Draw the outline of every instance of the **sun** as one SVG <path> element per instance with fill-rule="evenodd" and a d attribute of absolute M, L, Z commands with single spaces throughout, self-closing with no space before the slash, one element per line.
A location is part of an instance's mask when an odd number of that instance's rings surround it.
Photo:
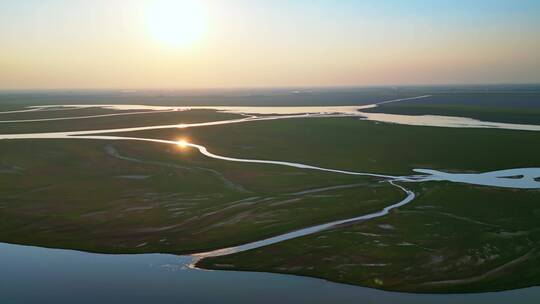
<path fill-rule="evenodd" d="M 171 47 L 186 47 L 194 44 L 202 38 L 206 30 L 207 21 L 205 11 L 201 1 L 189 0 L 159 0 L 155 1 L 151 1 L 146 11 L 146 20 L 148 31 L 153 38 L 161 43 Z"/>

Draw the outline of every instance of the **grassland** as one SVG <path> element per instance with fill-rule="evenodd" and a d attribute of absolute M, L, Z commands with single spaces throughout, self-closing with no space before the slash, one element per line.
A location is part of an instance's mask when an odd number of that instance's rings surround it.
<path fill-rule="evenodd" d="M 538 258 L 534 248 L 538 245 L 539 191 L 513 190 L 440 183 L 433 182 L 424 186 L 410 185 L 420 197 L 410 205 L 386 217 L 235 255 L 203 260 L 200 265 L 206 268 L 265 271 L 314 276 L 341 282 L 391 290 L 422 292 L 466 292 L 508 289 L 538 284 Z M 381 124 L 348 118 L 319 118 L 263 122 L 222 126 L 217 130 L 202 128 L 180 131 L 167 130 L 136 132 L 127 135 L 160 138 L 188 137 L 194 142 L 202 144 L 217 154 L 248 158 L 287 160 L 335 168 L 391 174 L 410 174 L 413 168 L 431 168 L 448 171 L 465 172 L 477 172 L 519 167 L 538 167 L 537 153 L 540 143 L 538 133 L 499 130 L 434 128 Z"/>
<path fill-rule="evenodd" d="M 429 183 L 415 188 L 419 196 L 414 202 L 385 217 L 346 226 L 250 251 L 227 256 L 206 259 L 199 263 L 200 268 L 227 269 L 275 272 L 318 277 L 340 282 L 382 289 L 415 292 L 474 292 L 510 289 L 540 284 L 540 230 L 538 224 L 540 220 L 540 190 L 513 190 L 440 183 Z"/>
<path fill-rule="evenodd" d="M 280 166 L 234 163 L 206 158 L 195 150 L 154 143 L 73 139 L 49 140 L 0 140 L 0 241 L 108 253 L 134 253 L 153 252 L 186 253 L 242 244 L 313 225 L 373 212 L 401 199 L 404 194 L 378 179 L 297 169 Z M 497 290 L 537 284 L 539 279 L 538 241 L 539 191 L 511 190 L 434 182 L 410 185 L 418 195 L 418 200 L 385 217 L 234 255 L 201 261 L 201 267 L 268 271 L 321 277 L 336 281 L 391 290 L 423 292 L 451 292 Z M 304 118 L 286 120 L 264 121 L 188 129 L 169 129 L 119 133 L 114 135 L 167 139 L 184 138 L 207 147 L 213 153 L 235 157 L 290 161 L 332 168 L 395 175 L 409 175 L 415 167 L 461 172 L 476 172 L 522 167 L 537 167 L 540 138 L 536 132 L 418 127 L 377 123 L 350 118 Z M 209 121 L 236 118 L 240 116 L 204 110 L 97 118 L 87 120 L 0 124 L 0 133 L 44 132 L 128 127 Z M 105 110 L 67 110 L 53 115 L 110 113 Z M 9 117 L 37 118 L 34 112 Z"/>
<path fill-rule="evenodd" d="M 164 252 L 179 253 L 205 250 L 252 241 L 308 226 L 377 210 L 399 199 L 403 194 L 386 184 L 370 179 L 305 171 L 272 166 L 244 165 L 210 160 L 191 150 L 184 151 L 169 145 L 124 142 L 110 142 L 68 139 L 58 140 L 1 141 L 0 182 L 0 241 L 102 252 L 130 253 L 135 252 Z M 353 185 L 347 188 L 310 194 L 296 194 L 301 191 L 340 185 Z"/>

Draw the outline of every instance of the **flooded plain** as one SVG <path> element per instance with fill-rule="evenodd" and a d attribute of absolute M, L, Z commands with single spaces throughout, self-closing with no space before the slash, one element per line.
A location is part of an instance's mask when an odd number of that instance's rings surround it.
<path fill-rule="evenodd" d="M 408 176 L 396 176 L 367 172 L 359 172 L 319 167 L 300 163 L 272 160 L 234 158 L 212 153 L 205 147 L 195 143 L 146 138 L 104 135 L 109 133 L 174 128 L 191 128 L 269 120 L 318 117 L 351 117 L 379 122 L 424 126 L 463 128 L 489 128 L 532 131 L 540 131 L 540 126 L 489 122 L 459 117 L 395 115 L 375 113 L 364 113 L 361 109 L 377 107 L 377 104 L 363 106 L 329 107 L 180 107 L 133 105 L 63 105 L 39 106 L 4 113 L 52 111 L 66 109 L 83 109 L 95 107 L 113 110 L 131 110 L 136 112 L 83 116 L 18 120 L 2 120 L 0 123 L 87 119 L 100 117 L 176 111 L 188 111 L 192 109 L 208 109 L 222 112 L 240 114 L 245 117 L 236 119 L 187 124 L 157 125 L 126 128 L 18 134 L 0 134 L 0 140 L 57 139 L 118 140 L 155 142 L 170 145 L 179 145 L 196 149 L 205 156 L 225 161 L 274 165 L 352 175 L 370 176 L 384 180 L 403 191 L 405 195 L 401 201 L 393 203 L 379 211 L 342 220 L 321 224 L 250 243 L 187 256 L 179 256 L 163 254 L 119 255 L 98 254 L 6 244 L 0 244 L 0 256 L 5 267 L 0 277 L 2 298 L 12 302 L 37 301 L 43 294 L 49 302 L 97 302 L 99 298 L 137 303 L 152 301 L 201 303 L 218 301 L 224 303 L 246 302 L 273 303 L 282 301 L 304 303 L 326 303 L 330 301 L 342 303 L 420 303 L 506 303 L 518 298 L 521 303 L 535 303 L 540 297 L 540 288 L 536 287 L 504 292 L 460 295 L 418 295 L 389 292 L 328 282 L 323 280 L 288 275 L 230 271 L 210 271 L 197 269 L 194 265 L 197 260 L 206 257 L 225 255 L 248 250 L 319 232 L 345 223 L 365 220 L 386 215 L 390 211 L 414 200 L 415 194 L 406 188 L 406 183 L 446 181 L 498 187 L 528 189 L 540 189 L 540 168 L 517 168 L 481 173 L 452 173 L 426 169 L 415 169 L 415 174 Z M 32 286 L 27 286 L 29 276 L 37 283 Z M 80 298 L 86 294 L 93 294 L 92 298 Z M 384 102 L 397 102 L 407 99 L 399 99 Z M 427 96 L 419 96 L 408 99 L 419 99 Z"/>

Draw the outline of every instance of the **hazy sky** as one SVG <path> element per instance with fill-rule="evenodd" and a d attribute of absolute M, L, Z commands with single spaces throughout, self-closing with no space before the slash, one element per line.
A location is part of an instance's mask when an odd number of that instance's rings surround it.
<path fill-rule="evenodd" d="M 536 0 L 431 0 L 368 0 L 360 1 L 316 0 L 276 1 L 238 0 L 178 1 L 80 0 L 0 0 L 0 89 L 51 88 L 175 88 L 307 86 L 467 83 L 540 83 L 540 1 Z"/>

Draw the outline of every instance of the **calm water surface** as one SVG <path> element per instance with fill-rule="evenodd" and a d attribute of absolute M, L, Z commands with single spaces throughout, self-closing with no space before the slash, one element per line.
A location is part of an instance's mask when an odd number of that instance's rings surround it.
<path fill-rule="evenodd" d="M 524 304 L 540 302 L 540 287 L 493 293 L 441 295 L 422 295 L 387 292 L 354 286 L 339 284 L 313 278 L 267 273 L 224 271 L 207 271 L 185 268 L 191 259 L 187 256 L 178 256 L 166 254 L 116 255 L 87 253 L 69 250 L 51 249 L 0 243 L 0 302 L 4 304 L 11 303 L 174 303 L 373 303 L 409 303 L 413 304 L 432 303 L 442 304 L 451 303 L 517 303 Z"/>

